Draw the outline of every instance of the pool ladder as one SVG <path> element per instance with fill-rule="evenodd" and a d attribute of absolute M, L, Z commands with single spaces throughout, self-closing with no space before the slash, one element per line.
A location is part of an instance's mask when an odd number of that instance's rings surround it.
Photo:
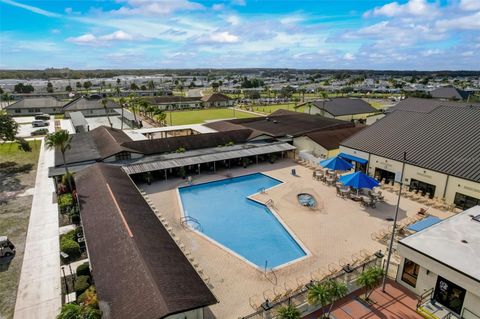
<path fill-rule="evenodd" d="M 274 201 L 271 199 L 269 199 L 269 200 L 265 202 L 265 206 L 269 207 L 268 206 L 274 207 Z"/>
<path fill-rule="evenodd" d="M 203 232 L 203 228 L 198 220 L 190 216 L 185 216 L 180 218 L 180 222 L 183 227 L 187 229 L 188 229 L 190 225 L 194 230 L 199 230 L 197 231 Z M 193 225 L 191 224 L 189 224 L 189 222 L 193 223 Z"/>
<path fill-rule="evenodd" d="M 258 189 L 257 192 L 262 194 L 266 193 L 266 191 L 265 187 L 262 187 Z"/>

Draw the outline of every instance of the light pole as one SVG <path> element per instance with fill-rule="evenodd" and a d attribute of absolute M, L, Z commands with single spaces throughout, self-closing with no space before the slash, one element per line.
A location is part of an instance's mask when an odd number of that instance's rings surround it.
<path fill-rule="evenodd" d="M 382 282 L 382 292 L 385 292 L 386 280 L 388 273 L 391 258 L 392 252 L 393 243 L 395 238 L 395 234 L 398 216 L 400 199 L 403 186 L 403 174 L 405 167 L 406 156 L 406 152 L 404 152 L 403 155 L 403 163 L 402 170 L 400 176 L 400 187 L 398 195 L 393 226 L 392 233 L 389 245 L 388 253 L 387 258 L 387 262 L 385 271 Z"/>

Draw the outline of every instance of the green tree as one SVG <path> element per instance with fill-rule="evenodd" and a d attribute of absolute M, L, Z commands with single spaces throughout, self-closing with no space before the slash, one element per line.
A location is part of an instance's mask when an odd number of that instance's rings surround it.
<path fill-rule="evenodd" d="M 288 304 L 288 305 L 280 307 L 277 311 L 278 318 L 281 319 L 300 319 L 301 317 L 299 310 L 293 305 L 292 304 Z"/>
<path fill-rule="evenodd" d="M 319 318 L 329 318 L 330 313 L 333 308 L 334 302 L 343 297 L 349 292 L 345 284 L 332 280 L 327 280 L 327 281 L 314 284 L 309 289 L 307 293 L 307 299 L 310 304 L 321 307 L 322 314 Z M 324 308 L 329 305 L 331 306 L 327 309 Z"/>
<path fill-rule="evenodd" d="M 54 89 L 52 83 L 49 81 L 47 84 L 47 92 L 49 93 L 53 93 Z"/>
<path fill-rule="evenodd" d="M 107 105 L 108 107 L 109 100 L 107 98 L 103 98 L 101 101 L 101 103 L 105 111 L 105 113 L 107 117 L 107 119 L 111 128 L 113 128 L 113 125 L 110 119 L 109 115 L 109 111 Z"/>
<path fill-rule="evenodd" d="M 132 82 L 130 86 L 130 89 L 134 91 L 137 90 L 139 90 L 139 88 L 137 84 L 133 82 Z"/>
<path fill-rule="evenodd" d="M 45 145 L 47 149 L 59 149 L 61 153 L 63 162 L 67 176 L 70 175 L 67 164 L 65 154 L 67 150 L 71 149 L 71 137 L 67 130 L 60 130 L 53 133 L 48 134 L 45 138 Z M 72 185 L 70 178 L 69 177 L 68 182 L 70 190 L 71 191 L 73 190 Z"/>
<path fill-rule="evenodd" d="M 88 91 L 92 86 L 92 82 L 88 81 L 87 81 L 83 83 L 83 87 Z"/>
<path fill-rule="evenodd" d="M 65 88 L 65 91 L 70 92 L 72 92 L 72 88 L 71 85 L 67 85 Z"/>
<path fill-rule="evenodd" d="M 122 96 L 119 100 L 119 102 L 121 109 L 121 130 L 123 130 L 124 118 L 124 108 L 126 104 L 126 99 L 123 97 Z M 119 95 L 119 89 L 117 94 Z M 118 90 L 118 87 L 117 88 Z"/>
<path fill-rule="evenodd" d="M 76 83 L 77 90 L 78 89 L 82 88 L 82 83 L 78 81 Z"/>
<path fill-rule="evenodd" d="M 374 290 L 378 285 L 383 275 L 383 270 L 379 267 L 375 266 L 367 269 L 357 278 L 357 284 L 364 287 L 365 289 L 365 300 L 369 300 L 369 298 Z"/>
<path fill-rule="evenodd" d="M 18 123 L 14 121 L 12 117 L 6 114 L 0 114 L 0 138 L 3 142 L 10 141 L 14 141 L 15 137 L 18 132 L 18 127 L 19 127 Z"/>

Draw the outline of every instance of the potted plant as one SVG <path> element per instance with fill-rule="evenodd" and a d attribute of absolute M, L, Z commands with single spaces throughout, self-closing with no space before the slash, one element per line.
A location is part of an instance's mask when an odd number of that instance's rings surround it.
<path fill-rule="evenodd" d="M 379 267 L 375 266 L 367 269 L 357 278 L 357 284 L 364 287 L 365 290 L 364 299 L 369 305 L 373 302 L 369 298 L 379 283 L 383 275 L 383 270 Z"/>

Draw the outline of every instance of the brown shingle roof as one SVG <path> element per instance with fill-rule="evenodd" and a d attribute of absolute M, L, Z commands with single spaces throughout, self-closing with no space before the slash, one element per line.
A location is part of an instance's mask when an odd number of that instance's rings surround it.
<path fill-rule="evenodd" d="M 307 133 L 306 136 L 316 143 L 324 147 L 325 149 L 330 150 L 338 149 L 341 142 L 346 139 L 364 129 L 366 126 L 359 126 L 355 127 L 347 128 L 333 130 L 329 131 L 322 131 Z"/>
<path fill-rule="evenodd" d="M 96 164 L 77 174 L 76 183 L 81 208 L 80 213 L 87 244 L 92 272 L 100 301 L 100 307 L 109 318 L 122 319 L 138 318 L 143 319 L 153 319 L 164 318 L 170 315 L 214 304 L 217 300 L 202 280 L 151 209 L 128 176 L 120 167 L 103 164 Z"/>
<path fill-rule="evenodd" d="M 39 97 L 35 98 L 25 98 L 18 101 L 6 107 L 6 109 L 18 109 L 39 108 L 52 108 L 61 107 L 66 103 L 56 99 L 55 97 Z"/>
<path fill-rule="evenodd" d="M 230 142 L 234 142 L 236 144 L 245 143 L 253 131 L 246 129 L 232 131 L 211 133 L 199 134 L 158 139 L 133 141 L 123 143 L 121 146 L 143 154 L 157 154 L 169 152 L 175 152 L 177 149 L 182 148 L 189 150 L 212 147 L 216 147 L 219 145 L 223 145 Z"/>
<path fill-rule="evenodd" d="M 330 118 L 322 117 L 318 115 L 311 115 L 304 113 L 285 110 L 278 110 L 266 117 L 260 117 L 230 120 L 225 121 L 275 137 L 283 137 L 287 135 L 296 137 L 314 131 L 334 129 L 340 128 L 353 127 L 353 123 Z"/>

